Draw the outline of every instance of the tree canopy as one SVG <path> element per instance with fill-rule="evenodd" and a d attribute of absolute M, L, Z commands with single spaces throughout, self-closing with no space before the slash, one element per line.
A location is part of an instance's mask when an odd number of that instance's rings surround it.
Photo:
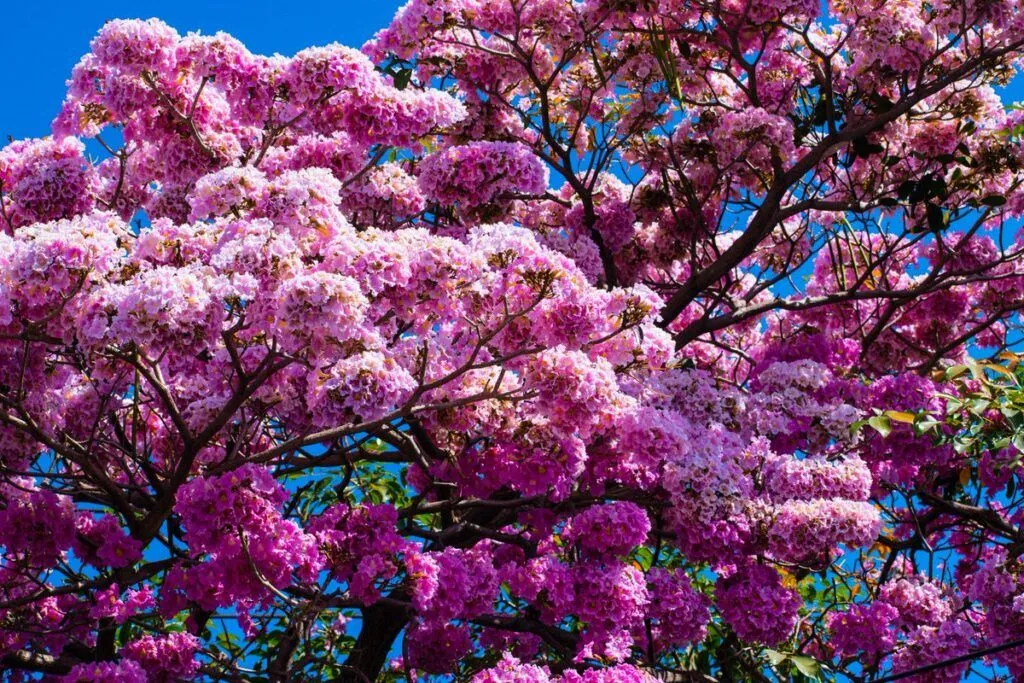
<path fill-rule="evenodd" d="M 1000 95 L 1024 63 L 1024 9 L 1017 0 L 713 0 L 411 0 L 361 51 L 335 44 L 284 57 L 255 55 L 230 35 L 183 35 L 157 19 L 107 22 L 73 71 L 50 137 L 12 142 L 0 151 L 0 655 L 7 681 L 409 681 L 537 682 L 855 680 L 957 681 L 969 670 L 990 678 L 1024 675 L 1024 494 L 1024 375 L 1015 352 L 1023 337 L 1024 114 Z"/>

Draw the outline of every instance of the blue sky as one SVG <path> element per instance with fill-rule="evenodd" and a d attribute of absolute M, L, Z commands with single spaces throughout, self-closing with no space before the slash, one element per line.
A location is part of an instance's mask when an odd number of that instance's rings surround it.
<path fill-rule="evenodd" d="M 298 0 L 287 2 L 276 0 L 152 0 L 145 2 L 122 0 L 56 0 L 40 4 L 31 0 L 13 0 L 4 4 L 3 21 L 8 28 L 0 45 L 0 63 L 3 71 L 5 96 L 0 107 L 0 139 L 45 136 L 63 98 L 65 81 L 81 55 L 88 51 L 88 43 L 105 21 L 116 18 L 161 18 L 182 33 L 195 30 L 210 34 L 222 30 L 239 38 L 254 52 L 291 54 L 307 46 L 338 42 L 357 47 L 387 23 L 404 0 Z"/>

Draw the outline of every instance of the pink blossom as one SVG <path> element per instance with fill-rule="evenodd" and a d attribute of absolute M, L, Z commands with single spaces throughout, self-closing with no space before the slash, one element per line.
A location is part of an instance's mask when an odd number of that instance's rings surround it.
<path fill-rule="evenodd" d="M 718 606 L 726 622 L 743 641 L 758 642 L 768 645 L 776 645 L 789 638 L 796 623 L 798 609 L 801 603 L 799 596 L 793 591 L 783 586 L 778 572 L 771 567 L 755 564 L 741 568 L 734 576 L 719 580 L 717 592 Z"/>
<path fill-rule="evenodd" d="M 548 187 L 548 170 L 527 146 L 516 143 L 490 142 L 475 142 L 464 146 L 451 147 L 423 159 L 419 169 L 419 184 L 424 194 L 434 200 L 445 204 L 460 203 L 473 207 L 515 194 L 540 194 Z"/>

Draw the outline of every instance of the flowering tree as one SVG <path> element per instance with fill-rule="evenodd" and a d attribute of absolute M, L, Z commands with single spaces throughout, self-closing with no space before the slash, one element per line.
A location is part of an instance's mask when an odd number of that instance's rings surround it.
<path fill-rule="evenodd" d="M 992 386 L 1017 367 L 970 360 L 1003 352 L 1020 338 L 1024 269 L 1014 223 L 1024 212 L 1024 119 L 996 94 L 1023 63 L 1024 9 L 1016 0 L 833 1 L 825 12 L 817 0 L 412 0 L 361 52 L 336 45 L 265 58 L 225 34 L 181 36 L 158 20 L 108 22 L 74 70 L 51 138 L 13 142 L 0 152 L 0 650 L 10 680 L 53 674 L 63 681 L 413 680 L 437 674 L 478 681 L 769 680 L 913 673 L 920 680 L 958 680 L 978 652 L 997 647 L 993 666 L 1024 674 L 1024 650 L 1004 647 L 1024 636 L 1024 509 L 1018 488 L 1024 432 L 1019 385 Z"/>

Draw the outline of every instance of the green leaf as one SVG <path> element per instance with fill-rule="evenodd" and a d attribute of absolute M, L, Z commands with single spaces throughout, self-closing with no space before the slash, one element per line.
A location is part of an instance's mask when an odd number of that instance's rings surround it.
<path fill-rule="evenodd" d="M 888 436 L 891 431 L 891 422 L 889 417 L 885 415 L 877 415 L 867 419 L 867 424 L 874 429 L 884 438 Z"/>
<path fill-rule="evenodd" d="M 1024 452 L 1024 432 L 1017 432 L 1012 439 L 1012 443 L 1015 448 L 1019 451 Z"/>
<path fill-rule="evenodd" d="M 1024 415 L 1019 408 L 1008 406 L 1004 406 L 999 410 L 1008 423 L 1017 428 L 1024 427 Z"/>
<path fill-rule="evenodd" d="M 380 439 L 375 437 L 363 444 L 362 449 L 368 452 L 375 453 L 381 453 L 388 452 L 390 446 L 385 442 Z"/>
<path fill-rule="evenodd" d="M 962 364 L 954 365 L 946 370 L 945 375 L 946 380 L 951 380 L 964 374 L 970 369 L 968 365 Z"/>
<path fill-rule="evenodd" d="M 413 69 L 403 69 L 394 75 L 394 87 L 399 90 L 403 90 L 409 87 L 409 83 L 413 78 Z"/>
<path fill-rule="evenodd" d="M 916 417 L 914 413 L 904 411 L 886 410 L 883 414 L 894 421 L 909 424 L 914 424 Z"/>
<path fill-rule="evenodd" d="M 875 154 L 884 152 L 884 147 L 877 143 L 872 143 L 865 137 L 860 137 L 852 140 L 852 145 L 856 156 L 862 158 L 868 158 Z"/>
<path fill-rule="evenodd" d="M 978 398 L 970 401 L 968 405 L 968 410 L 972 413 L 981 418 L 989 409 L 991 405 L 991 401 L 983 398 Z"/>
<path fill-rule="evenodd" d="M 1005 197 L 1001 195 L 994 195 L 989 195 L 981 199 L 981 203 L 987 206 L 994 208 L 1005 205 L 1007 201 Z"/>
<path fill-rule="evenodd" d="M 941 207 L 929 201 L 926 205 L 926 213 L 929 229 L 936 232 L 943 230 L 946 226 L 946 220 L 944 212 Z"/>
<path fill-rule="evenodd" d="M 914 424 L 915 433 L 917 436 L 921 436 L 931 431 L 941 424 L 941 422 L 933 417 L 929 416 L 924 416 Z"/>
<path fill-rule="evenodd" d="M 821 666 L 819 662 L 810 657 L 793 655 L 790 658 L 797 670 L 805 676 L 814 680 L 820 680 L 821 676 Z"/>
<path fill-rule="evenodd" d="M 634 556 L 637 563 L 644 572 L 649 571 L 653 565 L 654 559 L 654 553 L 648 546 L 640 546 L 636 551 Z"/>
<path fill-rule="evenodd" d="M 972 438 L 968 438 L 957 442 L 953 444 L 954 451 L 958 454 L 964 454 L 976 443 L 976 439 Z"/>

